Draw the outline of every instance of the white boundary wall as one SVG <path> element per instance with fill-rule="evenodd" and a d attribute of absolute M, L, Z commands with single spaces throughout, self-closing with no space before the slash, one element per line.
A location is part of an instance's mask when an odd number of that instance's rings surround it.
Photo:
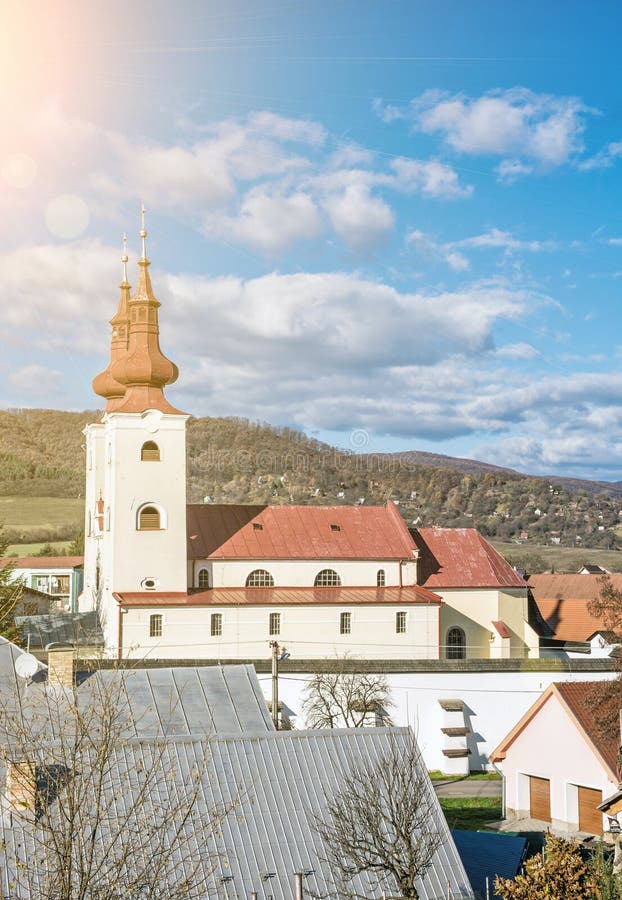
<path fill-rule="evenodd" d="M 571 672 L 565 671 L 511 672 L 471 672 L 457 671 L 395 674 L 387 675 L 395 706 L 389 711 L 396 726 L 411 725 L 415 731 L 427 767 L 449 773 L 460 773 L 490 768 L 488 756 L 551 682 L 558 681 L 587 681 L 616 678 L 617 672 Z M 456 725 L 455 717 L 450 723 L 438 700 L 459 699 L 464 703 L 463 722 L 470 730 L 465 742 L 471 752 L 467 758 L 449 759 L 441 751 L 453 744 L 440 729 L 447 724 Z M 288 672 L 279 676 L 279 699 L 297 716 L 292 720 L 295 728 L 305 728 L 300 711 L 304 688 L 311 675 Z M 269 674 L 258 674 L 265 698 L 271 698 L 271 678 Z"/>

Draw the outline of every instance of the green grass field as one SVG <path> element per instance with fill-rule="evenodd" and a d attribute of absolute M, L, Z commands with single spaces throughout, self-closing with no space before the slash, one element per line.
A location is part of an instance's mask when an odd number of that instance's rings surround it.
<path fill-rule="evenodd" d="M 511 558 L 532 553 L 543 558 L 549 568 L 553 568 L 557 572 L 576 573 L 584 563 L 598 564 L 612 572 L 622 572 L 622 551 L 564 547 L 552 545 L 537 545 L 502 542 L 491 539 L 491 543 L 500 554 Z"/>
<path fill-rule="evenodd" d="M 15 496 L 0 496 L 0 525 L 12 546 L 11 552 L 21 555 L 31 555 L 39 551 L 27 548 L 34 544 L 63 543 L 74 538 L 84 524 L 84 501 L 79 499 Z"/>
<path fill-rule="evenodd" d="M 17 556 L 21 557 L 36 556 L 40 554 L 41 550 L 49 544 L 53 549 L 55 555 L 65 555 L 69 547 L 71 542 L 67 541 L 59 541 L 55 542 L 42 542 L 18 544 L 12 544 L 7 547 L 7 556 Z"/>
<path fill-rule="evenodd" d="M 449 827 L 468 830 L 476 830 L 484 828 L 489 823 L 500 820 L 502 816 L 502 806 L 500 798 L 473 797 L 444 797 L 439 800 Z"/>

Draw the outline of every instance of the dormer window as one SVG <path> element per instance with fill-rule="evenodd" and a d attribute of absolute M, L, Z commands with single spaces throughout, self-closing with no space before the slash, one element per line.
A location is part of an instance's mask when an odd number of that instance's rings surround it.
<path fill-rule="evenodd" d="M 259 530 L 263 530 L 263 525 L 260 523 L 254 522 L 253 525 L 253 529 L 259 531 Z"/>
<path fill-rule="evenodd" d="M 331 524 L 330 527 L 331 531 L 334 532 L 340 532 L 341 530 L 341 526 L 337 524 Z"/>
<path fill-rule="evenodd" d="M 157 444 L 152 441 L 147 441 L 142 445 L 141 452 L 141 461 L 160 461 L 160 450 Z"/>

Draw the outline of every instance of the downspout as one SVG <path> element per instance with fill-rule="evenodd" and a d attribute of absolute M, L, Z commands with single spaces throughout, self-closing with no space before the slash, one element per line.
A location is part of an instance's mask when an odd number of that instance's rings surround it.
<path fill-rule="evenodd" d="M 118 616 L 118 645 L 117 658 L 119 661 L 122 659 L 123 651 L 123 614 L 127 611 L 123 609 L 123 607 L 119 601 Z"/>
<path fill-rule="evenodd" d="M 491 766 L 497 774 L 501 776 L 502 782 L 502 818 L 505 819 L 506 817 L 506 781 L 505 776 L 502 770 L 497 767 L 494 762 L 490 761 Z"/>

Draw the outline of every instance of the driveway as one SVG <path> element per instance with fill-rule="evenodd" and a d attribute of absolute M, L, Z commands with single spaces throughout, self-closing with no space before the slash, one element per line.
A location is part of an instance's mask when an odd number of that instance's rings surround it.
<path fill-rule="evenodd" d="M 501 780 L 488 780 L 484 779 L 480 780 L 465 777 L 463 778 L 433 781 L 433 785 L 438 797 L 487 797 L 500 798 L 502 794 L 502 784 Z"/>

